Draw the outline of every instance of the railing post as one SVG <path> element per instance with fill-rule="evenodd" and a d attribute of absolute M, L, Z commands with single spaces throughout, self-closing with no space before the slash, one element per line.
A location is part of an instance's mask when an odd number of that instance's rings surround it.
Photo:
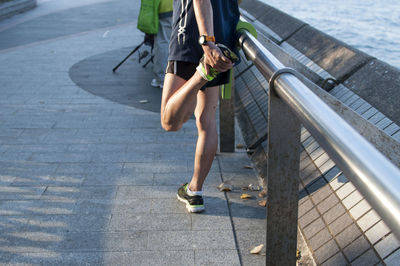
<path fill-rule="evenodd" d="M 235 152 L 235 121 L 234 98 L 234 79 L 232 82 L 231 95 L 231 99 L 223 99 L 220 97 L 219 107 L 220 135 L 220 152 Z"/>
<path fill-rule="evenodd" d="M 268 137 L 268 164 L 267 189 L 268 193 L 267 197 L 266 242 L 266 265 L 296 265 L 297 232 L 298 224 L 298 202 L 300 142 L 300 122 L 290 110 L 288 106 L 270 88 L 269 92 Z"/>

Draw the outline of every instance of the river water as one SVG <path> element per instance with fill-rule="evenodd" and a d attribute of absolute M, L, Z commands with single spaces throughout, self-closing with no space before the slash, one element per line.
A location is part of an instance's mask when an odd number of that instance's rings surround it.
<path fill-rule="evenodd" d="M 400 69 L 400 0 L 394 0 L 308 0 L 261 0 L 269 5 L 281 10 L 342 41 L 371 55 L 387 63 Z"/>

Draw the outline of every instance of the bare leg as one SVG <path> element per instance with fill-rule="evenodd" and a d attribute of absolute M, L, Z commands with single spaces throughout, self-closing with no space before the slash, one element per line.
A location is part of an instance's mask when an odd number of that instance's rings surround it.
<path fill-rule="evenodd" d="M 187 81 L 176 75 L 168 73 L 165 77 L 163 92 L 161 106 L 161 123 L 163 128 L 168 131 L 176 131 L 180 129 L 183 124 L 191 117 L 195 109 L 197 101 L 197 95 L 201 87 L 205 85 L 207 81 L 204 80 L 197 72 Z"/>
<path fill-rule="evenodd" d="M 196 148 L 193 176 L 188 188 L 192 191 L 201 191 L 202 187 L 211 167 L 217 150 L 217 146 L 218 142 L 216 124 L 216 112 L 219 96 L 219 87 L 211 87 L 203 91 L 199 91 L 197 97 L 197 105 L 195 111 L 196 123 L 198 130 L 198 138 Z"/>

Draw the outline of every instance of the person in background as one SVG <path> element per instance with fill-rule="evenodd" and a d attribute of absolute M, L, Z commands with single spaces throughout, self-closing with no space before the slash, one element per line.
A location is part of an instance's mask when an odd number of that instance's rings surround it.
<path fill-rule="evenodd" d="M 173 0 L 160 0 L 159 9 L 159 23 L 158 32 L 154 38 L 154 46 L 153 71 L 154 77 L 151 82 L 151 86 L 156 87 L 162 88 L 164 80 L 165 74 L 165 69 L 167 64 L 168 56 L 168 51 L 169 41 L 171 33 L 172 27 Z"/>
<path fill-rule="evenodd" d="M 167 131 L 178 131 L 194 112 L 198 131 L 193 174 L 190 182 L 183 185 L 178 189 L 177 198 L 185 203 L 188 212 L 200 212 L 205 209 L 202 194 L 203 184 L 211 168 L 217 148 L 218 140 L 216 125 L 216 109 L 219 98 L 219 86 L 229 82 L 229 72 L 238 58 L 231 49 L 235 51 L 236 41 L 236 27 L 240 17 L 237 0 L 174 0 L 173 27 L 169 48 L 169 54 L 162 96 L 161 109 L 161 125 Z"/>

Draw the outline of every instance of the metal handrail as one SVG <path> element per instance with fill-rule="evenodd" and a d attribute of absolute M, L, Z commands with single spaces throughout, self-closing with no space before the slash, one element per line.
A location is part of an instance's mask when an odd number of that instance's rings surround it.
<path fill-rule="evenodd" d="M 400 170 L 385 157 L 371 144 L 360 135 L 322 100 L 316 95 L 290 71 L 279 71 L 286 67 L 255 38 L 245 31 L 240 32 L 239 42 L 248 59 L 252 61 L 268 81 L 274 76 L 272 83 L 275 93 L 284 101 L 312 135 L 349 179 L 378 213 L 396 236 L 400 239 Z"/>

